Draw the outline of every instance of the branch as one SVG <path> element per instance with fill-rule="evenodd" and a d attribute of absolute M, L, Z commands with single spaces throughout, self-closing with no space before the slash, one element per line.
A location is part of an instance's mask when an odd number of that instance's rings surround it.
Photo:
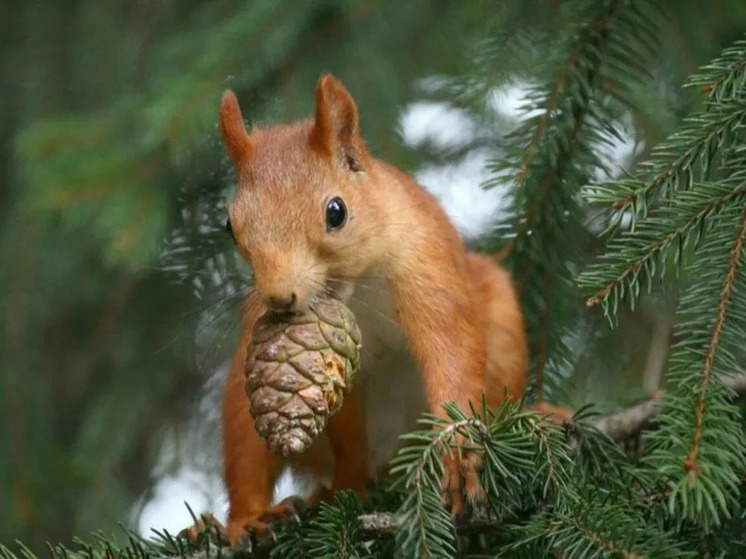
<path fill-rule="evenodd" d="M 399 530 L 403 523 L 394 513 L 384 512 L 362 514 L 357 518 L 360 523 L 360 531 L 367 536 L 378 537 L 390 535 L 392 536 Z M 483 531 L 486 529 L 504 526 L 504 522 L 493 519 L 476 517 L 462 522 L 457 522 L 455 527 L 458 534 L 465 534 Z"/>
<path fill-rule="evenodd" d="M 662 390 L 658 391 L 655 396 L 619 412 L 596 420 L 592 425 L 616 441 L 621 441 L 629 438 L 640 432 L 645 426 L 650 421 L 660 412 L 659 402 L 663 394 Z M 740 395 L 746 394 L 746 372 L 734 376 L 723 378 L 723 384 Z"/>
<path fill-rule="evenodd" d="M 691 446 L 689 456 L 685 462 L 685 468 L 689 471 L 699 472 L 698 461 L 700 450 L 706 404 L 705 399 L 705 391 L 711 385 L 715 359 L 719 346 L 720 337 L 725 323 L 728 307 L 732 297 L 736 274 L 743 249 L 746 232 L 746 208 L 742 215 L 741 226 L 732 249 L 728 267 L 728 271 L 721 292 L 717 313 L 703 367 L 702 376 L 702 386 L 705 390 L 699 393 L 696 411 L 694 439 Z"/>
<path fill-rule="evenodd" d="M 361 515 L 357 518 L 360 523 L 360 529 L 363 533 L 375 536 L 390 535 L 394 535 L 402 525 L 401 520 L 393 513 L 380 512 Z"/>
<path fill-rule="evenodd" d="M 611 206 L 614 210 L 621 211 L 627 210 L 643 197 L 648 195 L 655 190 L 668 185 L 675 177 L 686 172 L 696 158 L 715 140 L 722 134 L 729 130 L 744 118 L 744 111 L 739 111 L 714 122 L 711 129 L 702 137 L 697 137 L 685 148 L 684 152 L 665 169 L 661 171 L 651 180 L 646 182 L 643 188 L 637 189 L 620 199 L 613 202 Z M 692 118 L 693 126 L 700 123 Z M 666 153 L 667 145 L 659 152 Z"/>
<path fill-rule="evenodd" d="M 535 157 L 539 144 L 546 134 L 550 116 L 556 112 L 560 100 L 560 96 L 571 73 L 575 67 L 581 54 L 591 43 L 591 39 L 600 34 L 619 6 L 621 2 L 617 0 L 613 0 L 604 12 L 600 13 L 592 23 L 589 31 L 581 36 L 564 62 L 555 80 L 545 103 L 544 110 L 538 125 L 518 166 L 518 171 L 515 181 L 519 186 L 525 182 L 528 168 Z"/>
<path fill-rule="evenodd" d="M 746 194 L 746 182 L 727 192 L 723 196 L 708 200 L 697 212 L 691 215 L 665 236 L 648 246 L 644 252 L 630 262 L 619 275 L 607 283 L 586 301 L 586 306 L 591 307 L 601 303 L 628 278 L 634 279 L 640 269 L 648 266 L 649 262 L 662 253 L 678 239 L 681 244 L 685 236 L 700 224 L 717 209 L 734 199 Z"/>
<path fill-rule="evenodd" d="M 653 397 L 616 413 L 600 418 L 593 422 L 593 426 L 617 442 L 625 440 L 639 433 L 660 411 L 659 402 L 665 392 L 658 390 Z M 374 537 L 393 535 L 402 525 L 401 520 L 397 518 L 395 514 L 382 512 L 362 515 L 358 517 L 361 531 L 367 535 Z M 733 376 L 725 377 L 722 384 L 740 395 L 746 395 L 746 372 Z M 483 520 L 476 519 L 456 526 L 458 533 L 466 533 L 485 529 L 494 524 Z"/>

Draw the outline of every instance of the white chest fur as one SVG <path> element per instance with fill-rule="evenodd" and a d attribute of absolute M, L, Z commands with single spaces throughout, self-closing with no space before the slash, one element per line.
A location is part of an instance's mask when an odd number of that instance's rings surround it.
<path fill-rule="evenodd" d="M 361 369 L 357 382 L 365 383 L 366 421 L 372 471 L 378 471 L 387 464 L 397 448 L 399 435 L 417 428 L 416 421 L 427 407 L 418 366 L 408 350 L 406 337 L 395 319 L 390 295 L 384 277 L 374 276 L 359 280 L 347 304 L 355 314 L 362 336 Z"/>

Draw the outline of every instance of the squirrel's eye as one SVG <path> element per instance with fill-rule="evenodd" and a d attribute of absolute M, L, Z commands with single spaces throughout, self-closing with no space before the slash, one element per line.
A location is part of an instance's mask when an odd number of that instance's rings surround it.
<path fill-rule="evenodd" d="M 225 226 L 225 230 L 234 242 L 235 242 L 235 237 L 233 232 L 231 223 L 229 217 L 226 221 Z"/>
<path fill-rule="evenodd" d="M 339 229 L 345 224 L 347 216 L 347 211 L 343 200 L 339 197 L 333 197 L 328 203 L 326 209 L 326 217 L 327 231 Z"/>

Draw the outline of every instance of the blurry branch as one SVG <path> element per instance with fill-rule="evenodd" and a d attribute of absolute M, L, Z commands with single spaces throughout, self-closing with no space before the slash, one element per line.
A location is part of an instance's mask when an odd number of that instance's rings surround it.
<path fill-rule="evenodd" d="M 663 312 L 652 312 L 652 324 L 651 341 L 645 364 L 642 371 L 642 376 L 643 388 L 647 393 L 651 393 L 659 388 L 670 346 L 670 341 L 673 325 L 672 321 L 668 314 Z"/>
<path fill-rule="evenodd" d="M 663 391 L 657 391 L 653 397 L 616 413 L 599 419 L 594 422 L 594 427 L 616 441 L 623 441 L 639 433 L 660 411 L 659 403 L 663 396 Z M 723 384 L 738 395 L 746 395 L 746 372 L 737 375 L 723 378 Z"/>
<path fill-rule="evenodd" d="M 116 334 L 121 319 L 136 284 L 135 276 L 124 274 L 114 283 L 107 301 L 102 306 L 102 312 L 91 332 L 88 340 L 83 349 L 75 357 L 75 364 L 70 367 L 78 384 L 86 384 L 92 376 L 95 366 L 105 352 L 109 350 L 108 342 L 112 335 Z"/>
<path fill-rule="evenodd" d="M 383 535 L 388 534 L 392 535 L 401 527 L 401 520 L 393 513 L 384 513 L 374 513 L 359 515 L 358 520 L 360 523 L 360 530 L 364 533 L 368 534 Z"/>

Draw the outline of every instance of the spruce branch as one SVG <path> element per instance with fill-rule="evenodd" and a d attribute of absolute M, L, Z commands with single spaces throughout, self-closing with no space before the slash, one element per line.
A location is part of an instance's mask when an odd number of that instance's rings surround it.
<path fill-rule="evenodd" d="M 569 474 L 571 467 L 571 460 L 564 443 L 564 438 L 555 430 L 555 426 L 538 421 L 538 417 L 530 421 L 528 426 L 530 437 L 535 441 L 537 454 L 543 458 L 535 470 L 535 474 L 532 484 L 541 488 L 541 497 L 545 499 L 551 496 L 560 499 L 571 493 L 569 489 L 572 485 Z"/>
<path fill-rule="evenodd" d="M 585 196 L 588 202 L 607 206 L 609 210 L 609 222 L 607 233 L 619 228 L 624 217 L 628 216 L 632 218 L 631 226 L 633 230 L 638 216 L 646 216 L 652 202 L 672 196 L 675 192 L 689 188 L 697 179 L 696 163 L 700 162 L 699 181 L 707 181 L 716 153 L 730 148 L 738 139 L 737 131 L 741 128 L 746 120 L 746 99 L 742 84 L 746 75 L 746 40 L 737 42 L 709 64 L 702 67 L 700 73 L 693 76 L 684 84 L 685 88 L 697 87 L 709 92 L 703 107 L 685 119 L 682 127 L 660 144 L 654 147 L 648 160 L 640 164 L 635 179 L 613 181 L 604 185 L 594 185 L 586 189 Z"/>
<path fill-rule="evenodd" d="M 609 256 L 603 257 L 578 279 L 580 285 L 598 285 L 600 280 L 605 283 L 585 303 L 589 307 L 604 303 L 605 312 L 616 311 L 620 299 L 626 294 L 631 300 L 632 306 L 640 294 L 641 276 L 644 272 L 650 286 L 652 277 L 656 270 L 656 259 L 659 268 L 663 268 L 667 249 L 673 247 L 677 255 L 681 255 L 692 240 L 697 243 L 708 220 L 714 219 L 721 208 L 746 196 L 746 181 L 735 186 L 729 182 L 701 184 L 691 192 L 683 193 L 671 202 L 670 206 L 662 208 L 658 214 L 643 221 L 634 233 L 623 234 L 608 243 Z"/>
<path fill-rule="evenodd" d="M 687 289 L 679 306 L 680 320 L 675 332 L 679 340 L 675 345 L 667 376 L 674 388 L 663 397 L 658 429 L 644 437 L 648 450 L 643 462 L 673 486 L 668 503 L 669 514 L 685 518 L 708 532 L 731 516 L 738 501 L 740 479 L 746 463 L 740 410 L 729 401 L 733 391 L 724 384 L 724 376 L 742 366 L 737 356 L 744 339 L 744 313 L 746 302 L 742 287 L 746 281 L 742 264 L 746 214 L 743 204 L 730 205 L 713 225 L 705 241 L 696 253 L 697 258 L 690 271 L 696 279 Z"/>
<path fill-rule="evenodd" d="M 686 120 L 682 129 L 661 143 L 633 177 L 592 186 L 585 193 L 586 200 L 608 206 L 608 225 L 605 234 L 616 233 L 608 242 L 606 254 L 579 276 L 578 284 L 589 291 L 588 306 L 601 305 L 608 320 L 617 318 L 619 301 L 628 300 L 633 309 L 646 283 L 650 291 L 654 277 L 663 281 L 682 271 L 691 279 L 678 306 L 678 323 L 674 331 L 676 340 L 666 376 L 674 388 L 663 396 L 659 406 L 647 402 L 621 418 L 622 431 L 658 415 L 658 429 L 647 434 L 643 464 L 667 486 L 667 518 L 690 522 L 706 534 L 732 516 L 739 502 L 740 477 L 746 465 L 740 411 L 730 401 L 733 392 L 725 375 L 727 371 L 742 370 L 742 349 L 746 319 L 745 275 L 742 264 L 746 231 L 746 183 L 742 142 L 746 113 L 746 42 L 740 41 L 688 81 L 688 86 L 698 86 L 709 93 L 703 107 Z M 630 218 L 629 229 L 621 232 L 622 218 Z"/>
<path fill-rule="evenodd" d="M 659 410 L 657 405 L 645 401 L 613 415 L 585 422 L 585 413 L 580 410 L 573 421 L 577 428 L 569 432 L 570 440 L 591 441 L 601 435 L 602 439 L 589 445 L 585 441 L 576 447 L 574 459 L 569 456 L 567 443 L 559 426 L 541 421 L 541 416 L 534 412 L 519 412 L 520 404 L 507 404 L 494 412 L 469 415 L 449 405 L 447 418 L 425 417 L 425 425 L 439 424 L 441 430 L 430 429 L 412 435 L 410 440 L 428 443 L 413 452 L 403 452 L 404 460 L 399 461 L 400 470 L 406 474 L 408 464 L 415 460 L 417 473 L 424 473 L 422 488 L 439 486 L 438 451 L 455 445 L 459 435 L 469 441 L 469 448 L 485 448 L 486 465 L 492 464 L 492 474 L 484 471 L 483 478 L 505 476 L 490 483 L 490 500 L 507 500 L 514 508 L 512 514 L 490 515 L 477 514 L 449 522 L 454 538 L 516 528 L 519 538 L 501 552 L 521 551 L 522 556 L 540 557 L 551 549 L 565 549 L 568 557 L 645 556 L 688 557 L 665 533 L 642 523 L 638 513 L 629 513 L 643 504 L 657 504 L 669 496 L 633 491 L 634 471 L 616 468 L 621 455 L 611 455 L 601 447 L 603 437 L 619 440 L 636 435 Z M 412 524 L 413 517 L 405 512 L 364 512 L 351 493 L 336 493 L 334 502 L 301 513 L 299 521 L 289 520 L 254 538 L 248 546 L 229 548 L 222 534 L 210 523 L 194 542 L 156 530 L 154 539 L 148 540 L 128 531 L 127 543 L 121 547 L 111 535 L 95 534 L 96 547 L 79 539 L 74 550 L 58 546 L 50 548 L 53 559 L 86 559 L 176 558 L 203 559 L 227 557 L 239 550 L 252 556 L 293 557 L 314 556 L 375 557 L 380 545 L 390 544 L 412 529 L 432 530 L 432 519 L 423 518 L 419 528 Z M 613 476 L 611 492 L 595 485 L 599 479 L 578 474 L 589 469 L 588 459 L 598 462 L 592 469 Z M 724 384 L 739 394 L 746 394 L 746 373 L 724 379 Z M 538 490 L 539 500 L 522 501 L 519 494 L 504 491 L 506 485 Z M 0 558 L 21 559 L 6 547 L 0 546 Z M 433 504 L 447 515 L 438 492 L 433 490 Z M 34 555 L 20 548 L 23 559 L 37 559 Z M 614 483 L 630 492 L 627 497 L 613 487 Z M 433 534 L 424 534 L 422 538 L 433 539 Z M 526 555 L 534 547 L 537 555 Z"/>
<path fill-rule="evenodd" d="M 560 103 L 560 94 L 563 89 L 568 78 L 577 65 L 580 55 L 588 48 L 595 45 L 591 45 L 591 40 L 604 34 L 607 24 L 621 4 L 621 0 L 612 0 L 590 25 L 588 32 L 582 34 L 577 41 L 559 70 L 544 104 L 544 110 L 534 133 L 518 166 L 518 171 L 515 178 L 516 187 L 520 187 L 526 181 L 526 175 L 541 142 L 547 132 L 550 115 L 554 115 Z M 503 249 L 500 254 L 502 258 L 506 255 Z"/>
<path fill-rule="evenodd" d="M 621 137 L 612 125 L 620 111 L 619 101 L 633 82 L 642 83 L 648 74 L 645 65 L 649 47 L 656 43 L 649 2 L 607 0 L 603 2 L 581 1 L 575 3 L 577 11 L 572 23 L 573 33 L 551 50 L 557 53 L 539 65 L 528 91 L 518 127 L 506 136 L 506 152 L 490 164 L 493 176 L 484 186 L 502 185 L 511 188 L 516 211 L 497 226 L 497 233 L 504 238 L 496 256 L 511 268 L 524 306 L 532 360 L 532 396 L 539 401 L 551 395 L 557 386 L 557 381 L 578 356 L 570 341 L 583 317 L 574 279 L 585 258 L 583 246 L 590 236 L 583 224 L 584 212 L 576 195 L 595 173 L 608 171 L 596 148 Z M 626 84 L 612 94 L 607 89 L 608 83 Z"/>
<path fill-rule="evenodd" d="M 552 186 L 563 179 L 567 163 L 572 161 L 572 148 L 576 141 L 585 117 L 602 60 L 598 53 L 607 44 L 609 22 L 622 3 L 620 0 L 611 0 L 606 7 L 579 36 L 567 57 L 562 64 L 541 107 L 531 106 L 530 111 L 541 110 L 537 123 L 528 124 L 534 131 L 518 163 L 514 183 L 516 188 L 523 187 L 528 179 L 529 170 L 540 148 L 560 150 L 554 157 L 555 165 L 544 173 L 538 193 L 533 199 L 525 218 L 520 224 L 515 234 L 497 253 L 498 260 L 506 259 L 517 243 L 531 228 L 542 204 Z M 566 137 L 550 138 L 548 147 L 541 146 L 551 126 L 556 127 L 563 124 L 565 110 L 573 117 L 569 131 L 558 130 Z M 566 88 L 571 92 L 566 99 L 560 95 Z M 570 105 L 559 112 L 560 102 L 567 103 Z M 519 136 L 523 130 L 519 129 L 514 135 Z M 577 91 L 579 95 L 571 95 Z"/>
<path fill-rule="evenodd" d="M 593 194 L 587 198 L 590 203 L 609 204 L 613 212 L 612 224 L 617 225 L 626 212 L 645 215 L 649 204 L 656 192 L 663 196 L 676 190 L 690 188 L 694 175 L 688 170 L 701 156 L 703 168 L 708 169 L 715 154 L 729 138 L 729 134 L 743 123 L 746 116 L 746 106 L 741 98 L 728 101 L 721 101 L 718 107 L 710 106 L 700 114 L 686 119 L 684 128 L 676 132 L 663 143 L 653 148 L 650 161 L 640 164 L 641 173 L 653 174 L 652 178 L 644 182 L 634 181 L 617 181 L 615 190 L 595 188 Z"/>
<path fill-rule="evenodd" d="M 681 549 L 675 542 L 670 532 L 648 525 L 642 515 L 630 512 L 624 503 L 605 502 L 592 505 L 576 505 L 565 510 L 548 514 L 538 522 L 527 524 L 522 531 L 524 537 L 502 550 L 500 555 L 511 556 L 517 552 L 523 556 L 544 557 L 556 554 L 569 558 L 585 558 L 618 557 L 633 558 L 652 557 L 671 558 L 694 557 L 693 553 Z"/>
<path fill-rule="evenodd" d="M 581 526 L 575 526 L 582 534 L 584 538 L 596 545 L 602 549 L 615 555 L 619 555 L 625 559 L 642 559 L 644 556 L 633 551 L 621 548 L 620 545 L 614 542 L 598 533 L 585 529 Z M 551 528 L 559 530 L 563 528 L 562 524 L 558 522 L 552 523 Z"/>
<path fill-rule="evenodd" d="M 743 86 L 743 81 L 746 74 L 746 40 L 741 39 L 734 42 L 732 46 L 725 48 L 719 56 L 701 68 L 701 72 L 693 75 L 688 80 L 684 87 L 697 87 L 708 92 L 711 99 L 718 100 L 724 97 L 731 97 L 737 94 L 739 89 Z"/>
<path fill-rule="evenodd" d="M 726 317 L 731 300 L 736 278 L 736 273 L 743 255 L 744 241 L 746 237 L 746 206 L 741 217 L 741 223 L 732 250 L 717 309 L 716 320 L 712 328 L 712 333 L 703 364 L 701 385 L 702 389 L 697 396 L 694 435 L 689 455 L 685 461 L 685 468 L 690 474 L 695 476 L 700 473 L 699 457 L 701 449 L 701 443 L 705 412 L 707 403 L 705 397 L 706 392 L 712 384 L 716 355 L 719 349 L 720 340 Z"/>
<path fill-rule="evenodd" d="M 448 557 L 455 554 L 455 536 L 452 520 L 441 504 L 440 485 L 444 472 L 441 457 L 451 452 L 453 446 L 457 446 L 459 431 L 478 420 L 462 417 L 449 424 L 446 419 L 427 414 L 420 422 L 431 427 L 425 431 L 406 434 L 403 438 L 422 443 L 405 447 L 392 464 L 392 473 L 402 473 L 404 488 L 409 492 L 400 510 L 404 524 L 408 529 L 397 533 L 399 547 L 417 557 Z"/>
<path fill-rule="evenodd" d="M 482 411 L 478 413 L 472 408 L 472 415 L 468 415 L 452 403 L 445 405 L 446 419 L 426 414 L 421 423 L 436 427 L 403 436 L 413 444 L 403 447 L 392 462 L 392 474 L 400 473 L 403 487 L 407 494 L 397 513 L 402 522 L 402 529 L 397 534 L 397 545 L 406 556 L 446 557 L 453 553 L 456 531 L 452 520 L 443 506 L 441 487 L 444 472 L 442 457 L 451 452 L 476 451 L 484 454 L 482 482 L 494 512 L 500 517 L 513 516 L 525 504 L 536 501 L 530 497 L 536 487 L 543 487 L 544 495 L 557 493 L 570 484 L 569 477 L 561 472 L 569 467 L 569 457 L 561 464 L 563 452 L 559 444 L 549 441 L 549 436 L 561 440 L 559 430 L 552 425 L 540 426 L 540 416 L 533 412 L 520 412 L 520 402 L 505 402 L 495 411 L 488 410 L 483 403 Z M 537 436 L 539 429 L 547 429 L 547 437 Z M 536 456 L 541 456 L 540 463 L 536 464 Z"/>
<path fill-rule="evenodd" d="M 362 537 L 363 525 L 361 521 L 361 506 L 355 494 L 349 490 L 335 493 L 333 503 L 322 502 L 319 506 L 317 513 L 304 524 L 285 524 L 277 535 L 277 544 L 272 547 L 271 556 L 283 559 L 307 557 L 369 558 L 377 557 Z"/>

